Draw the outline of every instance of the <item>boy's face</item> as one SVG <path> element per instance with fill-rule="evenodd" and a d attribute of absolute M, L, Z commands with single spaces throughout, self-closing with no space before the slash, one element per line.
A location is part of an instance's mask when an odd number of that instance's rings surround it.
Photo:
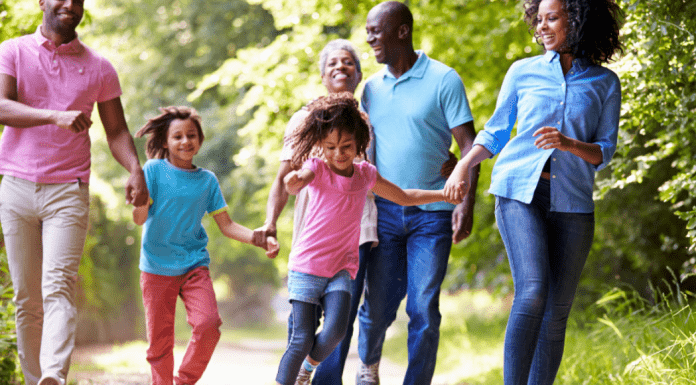
<path fill-rule="evenodd" d="M 327 164 L 334 173 L 346 177 L 352 176 L 353 172 L 353 161 L 357 154 L 356 143 L 352 135 L 346 133 L 342 133 L 337 129 L 333 129 L 322 142 L 323 153 Z"/>
<path fill-rule="evenodd" d="M 192 159 L 198 152 L 201 146 L 201 142 L 197 126 L 189 119 L 180 120 L 175 118 L 170 124 L 167 134 L 167 140 L 165 146 L 168 150 L 168 158 L 171 163 L 177 167 L 182 168 L 192 168 Z"/>

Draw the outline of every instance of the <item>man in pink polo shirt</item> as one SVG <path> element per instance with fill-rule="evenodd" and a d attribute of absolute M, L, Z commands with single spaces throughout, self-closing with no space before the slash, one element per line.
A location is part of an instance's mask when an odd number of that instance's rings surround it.
<path fill-rule="evenodd" d="M 74 340 L 76 321 L 74 290 L 88 225 L 90 160 L 90 139 L 91 113 L 96 102 L 113 157 L 131 173 L 126 184 L 126 202 L 140 206 L 148 200 L 148 192 L 133 140 L 128 130 L 120 100 L 121 90 L 115 69 L 108 61 L 80 42 L 75 31 L 83 15 L 83 0 L 38 0 L 43 14 L 42 24 L 34 34 L 6 41 L 0 44 L 0 125 L 5 125 L 0 142 L 0 174 L 4 175 L 0 187 L 0 216 L 15 294 L 18 349 L 23 372 L 28 385 L 63 385 L 67 376 Z"/>

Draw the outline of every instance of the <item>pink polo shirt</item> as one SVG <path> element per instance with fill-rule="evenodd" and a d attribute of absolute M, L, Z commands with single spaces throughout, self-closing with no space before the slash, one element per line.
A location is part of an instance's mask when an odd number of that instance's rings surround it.
<path fill-rule="evenodd" d="M 367 194 L 376 182 L 377 172 L 375 167 L 367 162 L 354 163 L 354 174 L 350 177 L 343 177 L 333 172 L 320 158 L 310 158 L 304 163 L 303 168 L 313 170 L 315 178 L 304 188 L 308 190 L 309 201 L 306 211 L 304 227 L 293 245 L 289 258 L 289 268 L 294 271 L 324 277 L 332 277 L 342 270 L 348 271 L 354 280 L 359 264 L 359 247 L 360 225 Z"/>
<path fill-rule="evenodd" d="M 39 27 L 34 34 L 5 41 L 0 44 L 0 72 L 14 77 L 17 82 L 18 102 L 35 108 L 64 111 L 80 110 L 90 117 L 96 102 L 106 102 L 121 95 L 121 89 L 115 69 L 107 60 L 80 42 L 78 38 L 57 47 L 42 35 Z M 90 139 L 88 130 L 78 134 L 54 125 L 45 125 L 26 128 L 5 127 L 0 140 L 0 174 L 13 176 L 38 183 L 67 183 L 79 180 L 88 183 L 90 174 Z"/>

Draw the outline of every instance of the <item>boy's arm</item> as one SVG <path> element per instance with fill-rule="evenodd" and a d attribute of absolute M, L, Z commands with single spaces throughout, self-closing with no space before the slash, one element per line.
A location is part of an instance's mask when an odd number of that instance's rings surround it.
<path fill-rule="evenodd" d="M 227 237 L 242 242 L 263 248 L 263 245 L 255 243 L 252 230 L 242 225 L 232 221 L 227 211 L 223 211 L 214 215 L 213 217 L 222 233 Z M 269 258 L 274 258 L 278 252 L 278 242 L 273 238 L 270 237 L 267 239 L 266 254 Z"/>
<path fill-rule="evenodd" d="M 315 178 L 315 173 L 309 169 L 303 169 L 296 171 L 292 171 L 287 174 L 284 179 L 286 191 L 290 194 L 295 195 L 303 188 L 309 184 Z"/>
<path fill-rule="evenodd" d="M 403 190 L 391 182 L 385 179 L 378 173 L 377 173 L 375 185 L 372 189 L 373 192 L 381 197 L 403 206 L 412 206 L 443 201 L 445 200 L 445 198 L 443 190 L 431 190 L 409 189 Z"/>
<path fill-rule="evenodd" d="M 133 207 L 133 218 L 134 222 L 138 225 L 143 225 L 146 221 L 148 217 L 148 213 L 150 205 L 150 204 L 149 200 L 145 205 Z"/>

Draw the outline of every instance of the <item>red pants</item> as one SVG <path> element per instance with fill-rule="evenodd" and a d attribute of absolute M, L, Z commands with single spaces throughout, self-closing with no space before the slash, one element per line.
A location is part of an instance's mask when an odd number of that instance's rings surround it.
<path fill-rule="evenodd" d="M 199 380 L 207 366 L 220 337 L 219 327 L 223 324 L 219 315 L 211 278 L 207 267 L 200 267 L 180 276 L 164 276 L 141 272 L 140 283 L 146 315 L 147 333 L 149 345 L 147 352 L 147 359 L 151 366 L 153 385 L 172 385 L 173 381 L 179 384 L 194 384 Z M 174 325 L 177 296 L 182 298 L 187 314 L 187 321 L 193 329 L 191 338 L 177 376 L 174 378 Z"/>

